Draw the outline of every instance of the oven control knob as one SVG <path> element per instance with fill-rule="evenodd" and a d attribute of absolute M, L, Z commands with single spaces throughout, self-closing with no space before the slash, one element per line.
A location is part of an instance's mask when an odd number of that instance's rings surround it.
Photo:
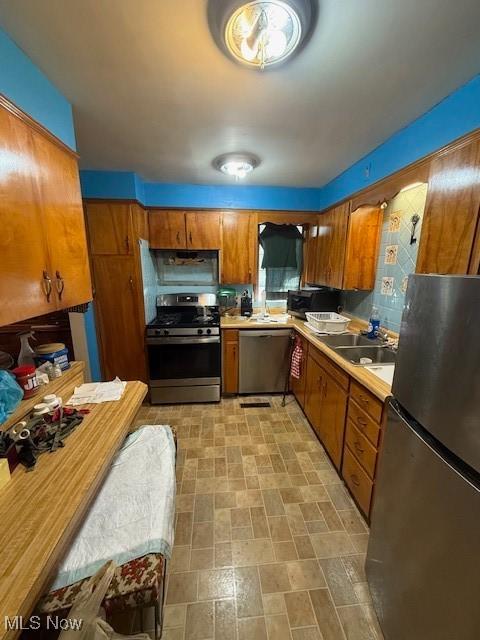
<path fill-rule="evenodd" d="M 198 329 L 197 332 L 200 336 L 201 335 L 203 334 L 203 330 L 202 329 Z"/>
<path fill-rule="evenodd" d="M 164 330 L 163 333 L 163 335 L 167 336 L 169 335 L 169 331 L 168 330 Z"/>
<path fill-rule="evenodd" d="M 157 329 L 156 331 L 155 329 L 155 335 L 161 335 L 161 330 Z"/>
<path fill-rule="evenodd" d="M 206 333 L 209 335 L 211 335 L 212 332 L 211 329 L 207 329 Z"/>

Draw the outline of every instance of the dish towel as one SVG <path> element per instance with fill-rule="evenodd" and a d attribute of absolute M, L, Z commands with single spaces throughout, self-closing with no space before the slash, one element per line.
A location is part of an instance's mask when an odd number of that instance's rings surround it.
<path fill-rule="evenodd" d="M 290 376 L 296 379 L 300 379 L 301 375 L 302 366 L 303 358 L 303 350 L 301 341 L 297 337 L 295 344 L 292 354 L 291 361 Z"/>

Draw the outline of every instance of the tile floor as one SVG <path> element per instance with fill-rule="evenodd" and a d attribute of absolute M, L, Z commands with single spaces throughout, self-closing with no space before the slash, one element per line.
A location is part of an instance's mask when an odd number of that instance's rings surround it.
<path fill-rule="evenodd" d="M 281 397 L 271 396 L 271 408 L 240 408 L 240 402 L 254 399 L 225 399 L 218 405 L 187 405 L 141 408 L 137 424 L 170 424 L 177 428 L 178 442 L 176 538 L 168 575 L 163 640 L 376 640 L 382 638 L 371 604 L 363 568 L 368 529 L 295 400 L 289 397 L 285 408 L 281 407 Z"/>

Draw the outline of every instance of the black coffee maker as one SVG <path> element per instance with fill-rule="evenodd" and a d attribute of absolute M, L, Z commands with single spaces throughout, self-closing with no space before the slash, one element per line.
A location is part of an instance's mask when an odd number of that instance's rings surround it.
<path fill-rule="evenodd" d="M 252 298 L 249 294 L 248 290 L 245 290 L 241 296 L 240 311 L 242 316 L 250 317 L 253 311 Z"/>

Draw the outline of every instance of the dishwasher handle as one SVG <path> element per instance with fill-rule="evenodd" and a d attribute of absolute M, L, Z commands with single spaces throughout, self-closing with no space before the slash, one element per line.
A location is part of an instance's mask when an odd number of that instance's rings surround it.
<path fill-rule="evenodd" d="M 262 338 L 283 337 L 288 336 L 292 333 L 290 330 L 280 329 L 273 329 L 269 331 L 261 330 L 239 330 L 239 336 L 241 339 L 250 338 Z"/>

